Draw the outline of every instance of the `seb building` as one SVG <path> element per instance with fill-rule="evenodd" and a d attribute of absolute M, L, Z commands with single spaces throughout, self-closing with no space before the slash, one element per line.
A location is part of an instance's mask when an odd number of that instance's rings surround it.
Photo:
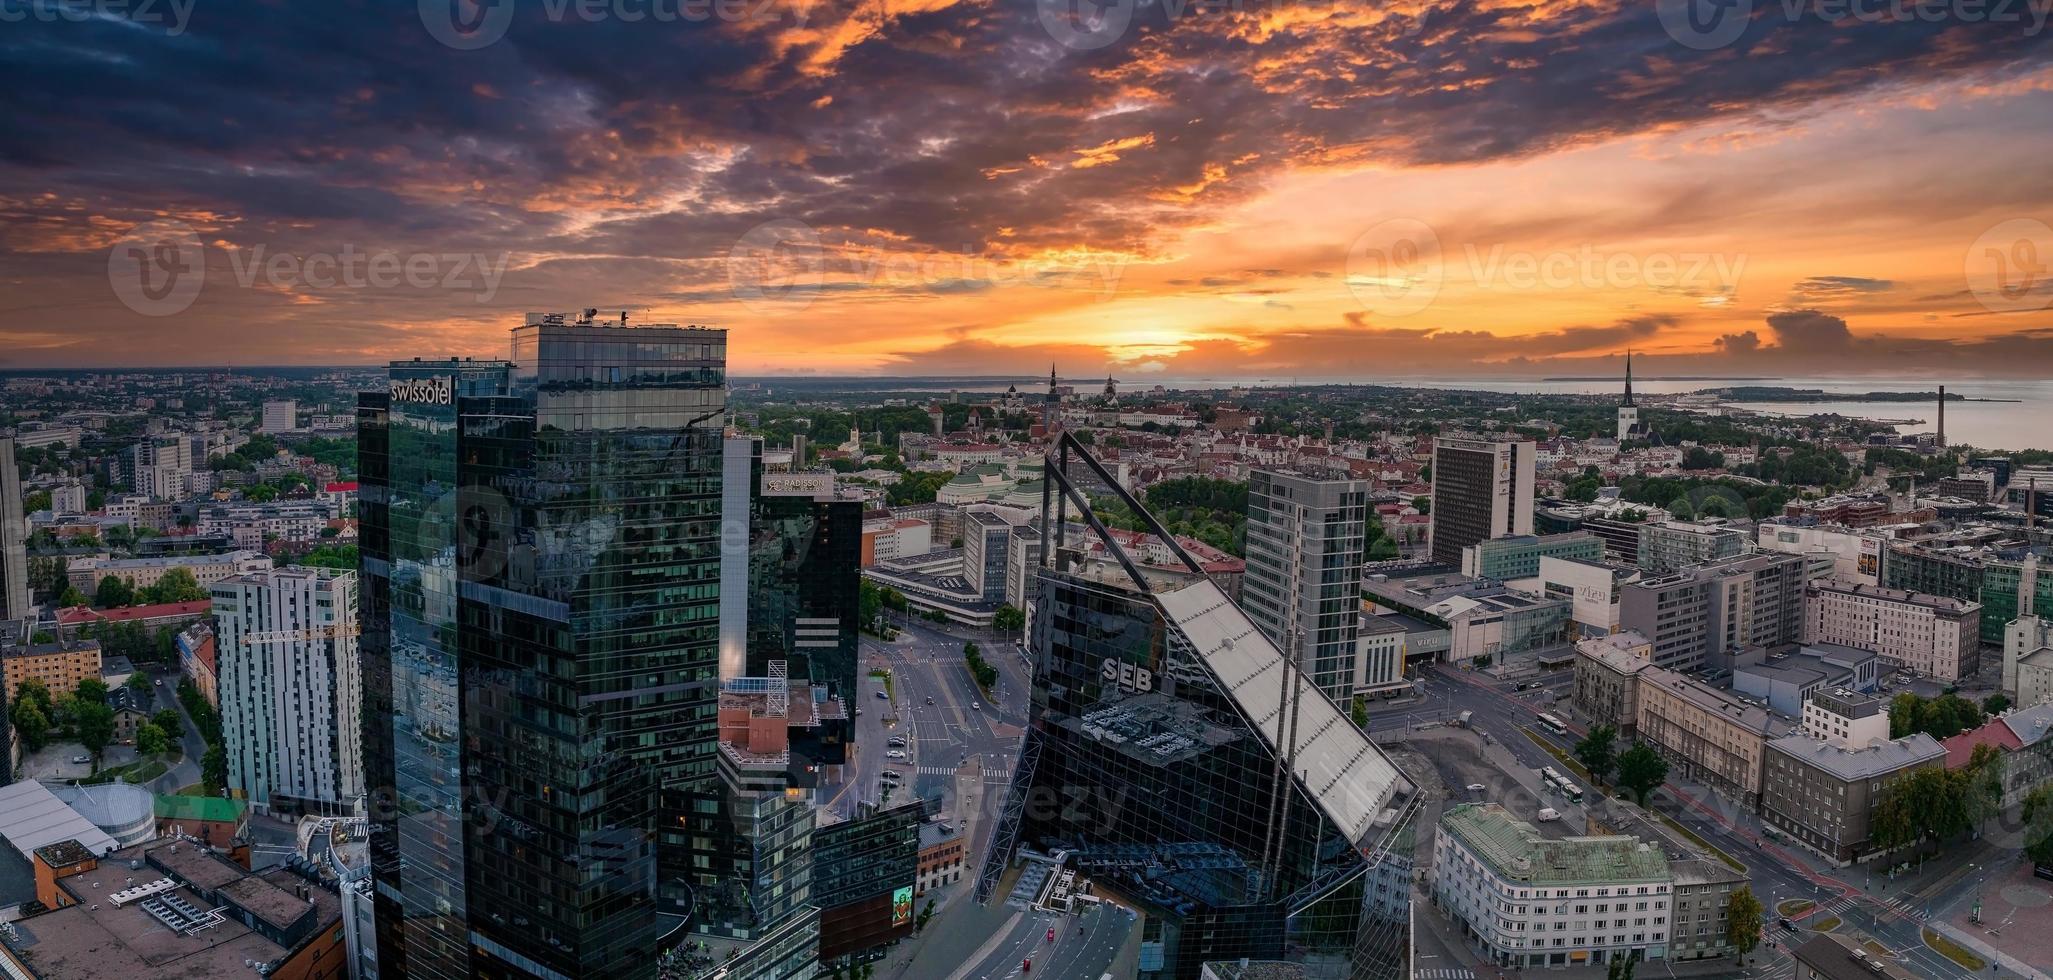
<path fill-rule="evenodd" d="M 984 873 L 985 882 L 1020 852 L 1061 853 L 1097 890 L 1142 911 L 1140 978 L 1197 978 L 1205 962 L 1245 958 L 1300 962 L 1310 977 L 1404 977 L 1407 907 L 1386 901 L 1409 887 L 1388 850 L 1404 849 L 1414 789 L 1310 681 L 1292 667 L 1216 584 L 1201 576 L 1132 576 L 1117 563 L 1082 560 L 1074 549 L 1054 549 L 1066 558 L 1064 568 L 1038 568 L 1038 601 L 1030 635 L 1035 664 L 1031 723 Z M 1291 776 L 1278 766 L 1279 745 L 1288 749 Z"/>

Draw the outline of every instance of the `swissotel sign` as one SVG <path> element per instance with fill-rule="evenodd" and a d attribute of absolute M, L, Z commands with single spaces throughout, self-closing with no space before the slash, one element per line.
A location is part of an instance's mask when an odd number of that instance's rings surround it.
<path fill-rule="evenodd" d="M 393 380 L 389 382 L 389 398 L 395 402 L 448 405 L 453 401 L 453 385 L 450 377 L 440 377 Z"/>

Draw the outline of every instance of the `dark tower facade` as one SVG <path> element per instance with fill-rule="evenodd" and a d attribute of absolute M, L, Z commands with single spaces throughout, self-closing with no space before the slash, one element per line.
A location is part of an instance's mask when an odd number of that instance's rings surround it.
<path fill-rule="evenodd" d="M 513 332 L 510 361 L 393 362 L 388 390 L 359 397 L 365 743 L 380 972 L 392 977 L 652 977 L 661 925 L 657 915 L 657 828 L 660 793 L 713 780 L 717 662 L 719 458 L 725 407 L 725 331 L 598 322 L 536 313 Z"/>

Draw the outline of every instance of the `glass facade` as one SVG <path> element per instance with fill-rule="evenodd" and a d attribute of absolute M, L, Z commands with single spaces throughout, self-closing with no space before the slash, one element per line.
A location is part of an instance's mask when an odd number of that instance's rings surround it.
<path fill-rule="evenodd" d="M 910 935 L 913 927 L 913 894 L 916 883 L 920 827 L 926 816 L 924 804 L 917 801 L 882 810 L 862 813 L 853 820 L 824 824 L 815 830 L 812 901 L 821 911 L 821 964 L 832 965 L 863 959 L 867 951 Z"/>
<path fill-rule="evenodd" d="M 372 785 L 381 972 L 406 977 L 652 977 L 656 954 L 659 793 L 713 783 L 717 654 L 719 441 L 724 412 L 724 332 L 694 328 L 618 326 L 535 319 L 514 331 L 512 362 L 394 362 L 391 390 L 361 399 L 366 751 Z"/>
<path fill-rule="evenodd" d="M 1113 577 L 1043 569 L 1032 639 L 1036 654 L 1032 727 L 1007 808 L 1017 832 L 1001 825 L 998 840 L 1047 852 L 1066 850 L 1081 874 L 1143 907 L 1140 978 L 1196 978 L 1206 960 L 1289 959 L 1314 978 L 1405 976 L 1407 891 L 1387 880 L 1389 856 L 1363 853 L 1296 778 L 1282 776 L 1275 755 L 1237 698 L 1155 600 Z M 1320 697 L 1307 682 L 1301 696 Z"/>

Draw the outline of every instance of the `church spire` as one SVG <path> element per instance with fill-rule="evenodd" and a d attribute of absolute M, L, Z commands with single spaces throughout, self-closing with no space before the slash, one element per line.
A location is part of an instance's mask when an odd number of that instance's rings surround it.
<path fill-rule="evenodd" d="M 1631 357 L 1631 352 L 1628 347 L 1625 358 L 1625 377 L 1624 396 L 1620 407 L 1630 407 L 1634 405 L 1632 390 Z"/>

